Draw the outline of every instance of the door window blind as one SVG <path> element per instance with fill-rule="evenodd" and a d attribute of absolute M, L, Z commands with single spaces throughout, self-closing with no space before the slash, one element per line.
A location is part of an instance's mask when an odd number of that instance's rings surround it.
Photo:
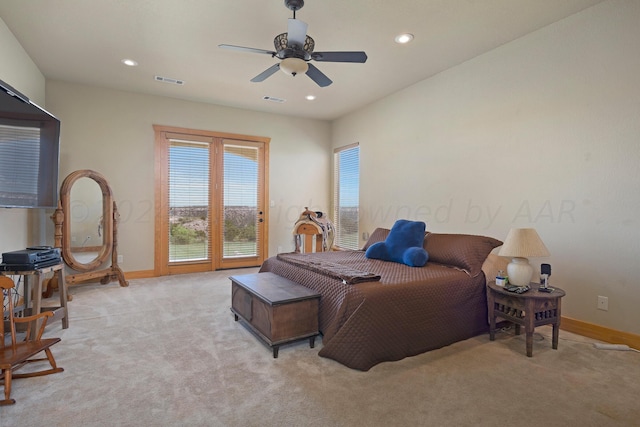
<path fill-rule="evenodd" d="M 261 198 L 260 192 L 262 187 L 259 183 L 259 151 L 256 147 L 236 145 L 224 142 L 223 169 L 223 201 L 224 207 L 223 258 L 256 256 L 258 244 L 260 240 L 258 221 L 261 220 L 261 215 L 258 211 L 258 202 Z"/>
<path fill-rule="evenodd" d="M 179 262 L 205 260 L 211 259 L 209 206 L 210 202 L 210 144 L 196 141 L 186 141 L 171 139 L 168 156 L 169 168 L 169 198 L 169 262 Z"/>

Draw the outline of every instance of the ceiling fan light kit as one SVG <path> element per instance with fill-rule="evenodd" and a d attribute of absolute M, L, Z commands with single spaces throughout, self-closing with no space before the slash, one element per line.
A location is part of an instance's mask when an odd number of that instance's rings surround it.
<path fill-rule="evenodd" d="M 285 73 L 294 76 L 303 73 L 310 77 L 319 87 L 325 87 L 333 83 L 330 79 L 309 61 L 328 62 L 340 62 L 363 63 L 368 59 L 366 53 L 361 51 L 314 52 L 315 44 L 314 39 L 307 35 L 307 24 L 295 18 L 296 12 L 304 6 L 304 0 L 285 0 L 285 6 L 293 12 L 293 18 L 288 18 L 288 32 L 277 35 L 274 39 L 274 51 L 230 45 L 220 44 L 219 47 L 227 49 L 252 53 L 268 54 L 273 58 L 279 58 L 281 62 L 277 63 L 250 80 L 254 82 L 261 82 L 272 75 L 279 69 Z"/>
<path fill-rule="evenodd" d="M 303 60 L 298 58 L 285 58 L 280 64 L 280 70 L 289 75 L 294 76 L 301 73 L 306 73 L 309 67 L 307 63 Z"/>

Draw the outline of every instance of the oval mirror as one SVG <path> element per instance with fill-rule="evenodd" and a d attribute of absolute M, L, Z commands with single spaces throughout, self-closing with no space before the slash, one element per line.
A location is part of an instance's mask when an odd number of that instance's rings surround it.
<path fill-rule="evenodd" d="M 71 189 L 69 198 L 70 208 L 70 216 L 68 224 L 70 236 L 70 249 L 76 261 L 81 264 L 87 264 L 93 262 L 98 256 L 103 245 L 103 235 L 102 231 L 103 225 L 103 209 L 102 192 L 96 181 L 86 177 L 82 177 L 75 181 Z"/>
<path fill-rule="evenodd" d="M 72 173 L 65 178 L 60 190 L 61 203 L 64 215 L 62 242 L 62 255 L 67 265 L 78 271 L 90 271 L 97 268 L 107 261 L 112 251 L 112 231 L 113 203 L 111 190 L 105 178 L 99 173 L 89 170 L 80 170 Z"/>

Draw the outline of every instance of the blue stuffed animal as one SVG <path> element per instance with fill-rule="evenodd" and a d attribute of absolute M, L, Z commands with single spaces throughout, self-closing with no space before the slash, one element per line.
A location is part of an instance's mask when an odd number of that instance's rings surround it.
<path fill-rule="evenodd" d="M 401 263 L 414 267 L 422 267 L 427 263 L 429 256 L 423 246 L 426 224 L 420 221 L 411 221 L 402 219 L 396 221 L 385 241 L 373 243 L 366 251 L 364 255 L 368 258 L 377 259 Z"/>

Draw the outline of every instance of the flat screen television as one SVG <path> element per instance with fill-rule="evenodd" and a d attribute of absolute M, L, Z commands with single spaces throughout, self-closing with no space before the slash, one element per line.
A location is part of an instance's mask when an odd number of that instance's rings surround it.
<path fill-rule="evenodd" d="M 60 132 L 60 121 L 54 116 L 31 101 L 25 96 L 0 79 L 0 207 L 25 208 L 56 208 L 58 199 L 59 138 Z"/>

